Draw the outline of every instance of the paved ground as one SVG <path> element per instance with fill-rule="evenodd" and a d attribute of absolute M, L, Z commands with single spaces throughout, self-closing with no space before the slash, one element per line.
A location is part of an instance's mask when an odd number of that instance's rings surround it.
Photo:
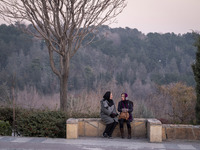
<path fill-rule="evenodd" d="M 159 143 L 149 143 L 147 139 L 130 139 L 132 140 L 116 138 L 112 139 L 98 138 L 81 138 L 72 140 L 66 139 L 60 139 L 44 138 L 40 138 L 18 137 L 1 137 L 0 135 L 0 150 L 54 150 L 200 150 L 200 141 L 175 141 Z"/>

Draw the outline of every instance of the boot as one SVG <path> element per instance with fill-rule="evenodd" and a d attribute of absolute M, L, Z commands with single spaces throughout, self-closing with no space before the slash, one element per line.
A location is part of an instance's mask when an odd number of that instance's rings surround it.
<path fill-rule="evenodd" d="M 128 128 L 128 139 L 131 139 L 131 128 Z"/>
<path fill-rule="evenodd" d="M 123 128 L 120 128 L 121 136 L 122 139 L 124 139 L 124 132 Z"/>

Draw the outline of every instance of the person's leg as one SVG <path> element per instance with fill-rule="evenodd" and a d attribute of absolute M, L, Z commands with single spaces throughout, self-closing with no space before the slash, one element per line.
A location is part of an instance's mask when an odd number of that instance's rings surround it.
<path fill-rule="evenodd" d="M 129 123 L 132 123 L 128 120 L 126 121 L 127 123 L 128 135 L 128 139 L 131 139 L 131 124 Z"/>
<path fill-rule="evenodd" d="M 124 131 L 123 127 L 124 119 L 120 119 L 119 122 L 120 131 L 121 135 L 121 138 L 124 138 Z"/>
<path fill-rule="evenodd" d="M 108 137 L 109 132 L 112 127 L 113 124 L 112 123 L 110 124 L 106 124 L 106 127 L 103 133 L 104 138 L 105 137 Z"/>
<path fill-rule="evenodd" d="M 114 130 L 118 123 L 114 121 L 112 124 L 112 125 L 109 132 L 108 131 L 108 136 L 111 137 L 112 137 L 112 134 Z"/>

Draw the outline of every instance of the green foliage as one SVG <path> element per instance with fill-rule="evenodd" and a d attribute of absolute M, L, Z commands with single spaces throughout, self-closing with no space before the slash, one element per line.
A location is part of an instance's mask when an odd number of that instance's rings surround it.
<path fill-rule="evenodd" d="M 11 136 L 12 134 L 12 129 L 8 121 L 4 122 L 6 121 L 1 121 L 0 119 L 0 135 L 3 136 Z"/>
<path fill-rule="evenodd" d="M 24 136 L 28 136 L 33 137 L 31 136 L 44 137 L 58 137 L 56 138 L 63 137 L 61 138 L 65 137 L 66 131 L 66 124 L 67 116 L 65 113 L 56 111 L 41 111 L 35 112 L 37 111 L 31 111 L 33 112 L 24 113 L 20 116 L 18 116 L 17 121 L 17 132 Z"/>
<path fill-rule="evenodd" d="M 13 112 L 12 108 L 4 107 L 0 107 L 0 120 L 4 121 L 8 121 L 11 125 L 13 122 Z M 18 111 L 17 114 L 19 114 Z"/>
<path fill-rule="evenodd" d="M 196 93 L 197 97 L 196 106 L 196 119 L 198 124 L 200 124 L 200 36 L 199 34 L 198 41 L 196 43 L 197 50 L 196 55 L 196 60 L 195 62 L 192 66 L 193 71 L 194 73 L 196 84 Z"/>
<path fill-rule="evenodd" d="M 38 137 L 48 137 L 61 138 L 65 138 L 66 134 L 66 120 L 69 118 L 99 118 L 99 113 L 83 113 L 73 112 L 69 115 L 66 113 L 59 111 L 52 111 L 48 110 L 44 111 L 38 110 L 29 110 L 18 108 L 16 110 L 16 132 L 21 135 L 23 136 Z M 13 122 L 13 117 L 12 108 L 4 108 L 0 107 L 0 120 L 2 120 L 2 122 L 6 122 L 6 124 L 12 124 Z"/>

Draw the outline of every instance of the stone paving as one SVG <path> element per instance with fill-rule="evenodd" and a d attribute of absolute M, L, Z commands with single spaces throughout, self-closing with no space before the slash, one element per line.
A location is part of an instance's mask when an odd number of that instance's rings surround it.
<path fill-rule="evenodd" d="M 127 139 L 113 138 L 115 139 L 99 138 L 93 138 L 87 137 L 76 139 L 69 139 L 47 138 L 43 138 L 21 137 L 6 137 L 0 136 L 0 150 L 36 150 L 34 149 L 44 150 L 51 149 L 51 150 L 55 149 L 64 150 L 64 149 L 71 150 L 200 150 L 200 141 L 170 141 L 159 143 L 151 143 L 146 139 L 130 139 L 132 140 Z"/>

